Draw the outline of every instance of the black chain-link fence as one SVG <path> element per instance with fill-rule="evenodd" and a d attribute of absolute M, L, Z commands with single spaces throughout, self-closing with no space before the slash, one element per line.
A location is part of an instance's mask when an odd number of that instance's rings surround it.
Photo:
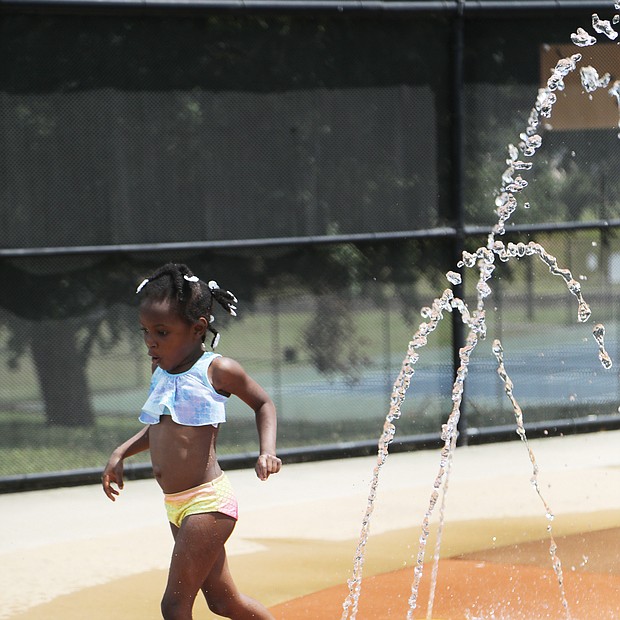
<path fill-rule="evenodd" d="M 113 447 L 138 429 L 137 416 L 149 382 L 149 365 L 137 326 L 133 290 L 144 274 L 168 259 L 186 263 L 205 280 L 215 279 L 239 297 L 239 319 L 218 318 L 222 353 L 238 360 L 272 395 L 279 409 L 279 446 L 291 452 L 330 447 L 343 451 L 377 442 L 410 337 L 423 320 L 419 312 L 448 286 L 444 273 L 455 269 L 459 251 L 486 245 L 510 144 L 518 145 L 539 88 L 564 53 L 583 53 L 582 62 L 612 66 L 620 53 L 616 44 L 571 49 L 570 34 L 592 18 L 588 9 L 457 15 L 439 9 L 435 11 L 251 12 L 97 10 L 5 7 L 0 14 L 0 269 L 3 285 L 0 307 L 0 479 L 101 467 Z M 617 424 L 620 386 L 616 370 L 603 370 L 591 332 L 593 321 L 606 324 L 606 349 L 617 358 L 617 297 L 620 292 L 620 247 L 615 231 L 620 221 L 618 107 L 607 86 L 588 96 L 574 71 L 558 94 L 558 116 L 549 118 L 531 170 L 518 171 L 529 181 L 502 242 L 540 242 L 580 283 L 594 315 L 588 324 L 577 323 L 577 300 L 536 256 L 519 256 L 497 266 L 486 303 L 488 335 L 473 355 L 463 403 L 463 437 L 475 438 L 514 425 L 513 411 L 497 373 L 490 343 L 500 338 L 525 420 L 541 432 L 578 425 Z M 397 438 L 436 442 L 449 410 L 460 319 L 448 313 L 423 348 L 397 430 Z M 233 400 L 219 442 L 221 454 L 245 454 L 257 448 L 252 412 Z M 468 269 L 459 293 L 475 309 L 477 273 Z"/>

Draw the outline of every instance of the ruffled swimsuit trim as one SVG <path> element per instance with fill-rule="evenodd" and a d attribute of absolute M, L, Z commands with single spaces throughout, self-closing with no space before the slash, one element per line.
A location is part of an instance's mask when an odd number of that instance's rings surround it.
<path fill-rule="evenodd" d="M 182 425 L 193 426 L 217 425 L 226 421 L 225 404 L 228 398 L 215 391 L 208 378 L 208 369 L 211 363 L 221 355 L 206 351 L 188 371 L 177 374 L 171 374 L 159 368 L 154 371 L 151 382 L 149 395 L 143 407 L 139 419 L 143 424 L 155 424 L 159 423 L 161 415 L 170 415 L 174 422 Z"/>

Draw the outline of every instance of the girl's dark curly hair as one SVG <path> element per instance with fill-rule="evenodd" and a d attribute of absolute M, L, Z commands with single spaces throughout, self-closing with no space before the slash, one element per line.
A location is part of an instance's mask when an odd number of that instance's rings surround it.
<path fill-rule="evenodd" d="M 194 323 L 201 317 L 206 317 L 208 325 L 208 330 L 214 335 L 210 347 L 215 348 L 219 340 L 219 335 L 212 325 L 213 321 L 212 310 L 214 298 L 231 316 L 236 316 L 236 307 L 237 299 L 231 292 L 220 288 L 214 280 L 206 283 L 193 274 L 185 264 L 167 263 L 158 269 L 140 283 L 136 291 L 141 297 L 142 301 L 150 300 L 155 301 L 170 300 L 176 304 L 179 315 L 190 324 Z"/>

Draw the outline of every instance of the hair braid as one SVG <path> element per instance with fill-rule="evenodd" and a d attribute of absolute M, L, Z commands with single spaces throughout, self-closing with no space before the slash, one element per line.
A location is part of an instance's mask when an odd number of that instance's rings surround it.
<path fill-rule="evenodd" d="M 236 317 L 236 307 L 237 299 L 230 291 L 220 288 L 218 284 L 212 280 L 206 283 L 195 276 L 185 264 L 167 263 L 158 269 L 138 286 L 136 293 L 142 294 L 144 300 L 161 300 L 168 299 L 176 303 L 180 316 L 191 323 L 202 317 L 207 318 L 207 328 L 214 336 L 210 346 L 215 349 L 219 341 L 219 332 L 212 327 L 214 319 L 212 315 L 213 298 L 231 315 Z"/>

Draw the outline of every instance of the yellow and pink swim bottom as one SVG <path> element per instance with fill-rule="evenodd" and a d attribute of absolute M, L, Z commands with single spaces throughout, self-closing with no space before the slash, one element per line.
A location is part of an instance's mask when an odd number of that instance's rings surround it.
<path fill-rule="evenodd" d="M 184 518 L 190 515 L 217 512 L 222 513 L 235 519 L 238 519 L 238 504 L 231 484 L 226 474 L 222 473 L 219 477 L 211 481 L 178 493 L 164 494 L 164 499 L 168 520 L 179 528 Z"/>

